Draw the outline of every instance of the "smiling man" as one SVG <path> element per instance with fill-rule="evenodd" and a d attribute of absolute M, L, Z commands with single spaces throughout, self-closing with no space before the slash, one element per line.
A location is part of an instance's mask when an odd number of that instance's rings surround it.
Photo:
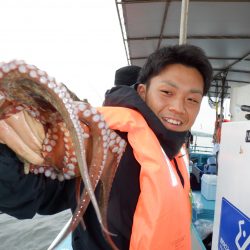
<path fill-rule="evenodd" d="M 190 45 L 175 45 L 177 46 L 165 47 L 156 51 L 150 55 L 141 70 L 136 84 L 131 87 L 125 86 L 118 86 L 113 88 L 106 93 L 105 105 L 126 107 L 138 111 L 145 119 L 149 127 L 154 133 L 159 141 L 161 147 L 167 157 L 171 161 L 170 172 L 178 179 L 180 196 L 189 188 L 189 180 L 185 178 L 186 174 L 182 165 L 179 161 L 178 153 L 185 141 L 187 133 L 191 128 L 199 112 L 202 99 L 209 89 L 212 75 L 212 68 L 205 54 L 200 48 Z M 143 193 L 144 183 L 142 182 L 143 176 L 141 172 L 142 167 L 135 158 L 132 147 L 128 144 L 125 152 L 122 158 L 115 176 L 111 192 L 108 214 L 109 229 L 118 236 L 112 238 L 120 249 L 127 249 L 134 246 L 134 243 L 139 241 L 140 237 L 134 236 L 136 233 L 137 212 L 140 208 L 139 203 Z M 141 237 L 142 249 L 190 249 L 187 235 L 175 234 L 170 236 L 171 232 L 180 230 L 184 231 L 188 231 L 189 225 L 185 230 L 184 221 L 177 215 L 168 231 L 164 233 L 163 240 L 163 248 L 160 247 L 160 232 L 158 239 L 152 242 L 148 239 L 150 234 L 148 233 Z M 168 182 L 161 184 L 160 179 L 158 184 L 162 189 L 167 189 L 172 184 Z M 181 201 L 173 210 L 177 210 L 181 207 L 185 211 L 185 201 Z M 151 153 L 153 157 L 158 158 L 152 146 Z M 175 228 L 177 224 L 182 224 L 184 228 L 180 229 Z M 151 146 L 141 143 L 141 149 Z M 152 216 L 156 217 L 156 211 L 152 211 Z M 122 137 L 126 138 L 126 134 L 119 133 Z M 148 203 L 152 201 L 152 197 L 148 197 Z M 170 198 L 168 204 L 175 203 Z M 174 215 L 169 214 L 169 222 Z M 170 207 L 165 207 L 166 211 L 171 209 Z M 155 225 L 155 231 L 160 222 Z M 170 188 L 167 192 L 174 192 Z M 154 196 L 158 197 L 157 191 Z M 173 242 L 168 245 L 167 242 Z"/>

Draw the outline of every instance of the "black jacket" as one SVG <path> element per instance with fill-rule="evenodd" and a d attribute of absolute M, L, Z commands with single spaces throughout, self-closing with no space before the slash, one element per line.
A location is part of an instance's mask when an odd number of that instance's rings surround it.
<path fill-rule="evenodd" d="M 61 211 L 70 208 L 73 212 L 76 206 L 75 195 L 75 180 L 60 182 L 56 180 L 52 180 L 42 175 L 25 175 L 23 171 L 23 165 L 18 159 L 14 153 L 4 145 L 0 144 L 0 211 L 20 219 L 31 218 L 37 213 L 44 215 L 54 214 Z M 110 199 L 108 207 L 108 223 L 109 231 L 118 236 L 112 238 L 120 250 L 128 250 L 134 213 L 140 192 L 139 180 L 140 166 L 134 157 L 131 146 L 128 144 L 118 167 L 114 180 L 110 195 Z M 177 153 L 185 138 L 186 132 L 179 133 L 168 131 L 165 128 L 151 110 L 144 103 L 133 88 L 125 86 L 120 86 L 112 89 L 106 93 L 105 106 L 120 106 L 135 109 L 142 113 L 152 130 L 154 131 L 167 155 L 171 158 Z M 86 232 L 79 225 L 73 234 L 72 241 L 73 250 L 101 250 L 110 249 L 103 237 L 97 220 L 92 205 L 90 204 L 85 214 L 84 218 L 87 228 Z M 127 134 L 118 132 L 125 140 Z"/>

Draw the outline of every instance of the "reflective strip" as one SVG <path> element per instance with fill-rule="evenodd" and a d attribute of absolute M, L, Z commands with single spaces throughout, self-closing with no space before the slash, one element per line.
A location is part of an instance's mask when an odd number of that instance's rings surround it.
<path fill-rule="evenodd" d="M 189 172 L 189 159 L 188 154 L 185 148 L 183 146 L 180 151 L 181 154 L 186 167 L 188 174 Z"/>
<path fill-rule="evenodd" d="M 166 154 L 162 148 L 161 146 L 161 149 L 163 153 L 164 157 L 166 161 L 166 164 L 169 170 L 172 183 L 173 188 L 174 187 L 178 185 L 178 182 L 175 174 L 172 168 L 172 166 L 171 161 L 170 163 L 168 156 L 167 158 Z"/>

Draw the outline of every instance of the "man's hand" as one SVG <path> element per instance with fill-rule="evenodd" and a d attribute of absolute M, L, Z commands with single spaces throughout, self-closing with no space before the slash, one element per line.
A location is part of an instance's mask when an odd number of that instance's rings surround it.
<path fill-rule="evenodd" d="M 41 154 L 42 148 L 42 143 L 45 137 L 44 127 L 36 120 L 32 117 L 25 111 L 22 111 L 13 115 L 6 119 L 0 121 L 0 142 L 5 144 L 9 147 L 20 156 L 20 157 L 29 162 L 36 165 L 43 165 L 44 160 Z"/>

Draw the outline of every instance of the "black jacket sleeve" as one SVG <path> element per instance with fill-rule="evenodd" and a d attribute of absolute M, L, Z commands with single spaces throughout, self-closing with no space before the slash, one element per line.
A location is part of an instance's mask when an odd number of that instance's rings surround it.
<path fill-rule="evenodd" d="M 37 213 L 44 215 L 50 215 L 72 207 L 75 203 L 74 194 L 75 184 L 75 180 L 71 180 L 60 182 L 57 180 L 52 180 L 44 176 L 45 175 L 24 174 L 23 168 L 23 164 L 17 157 L 14 152 L 9 149 L 6 145 L 0 144 L 0 211 L 20 219 L 31 218 Z"/>

